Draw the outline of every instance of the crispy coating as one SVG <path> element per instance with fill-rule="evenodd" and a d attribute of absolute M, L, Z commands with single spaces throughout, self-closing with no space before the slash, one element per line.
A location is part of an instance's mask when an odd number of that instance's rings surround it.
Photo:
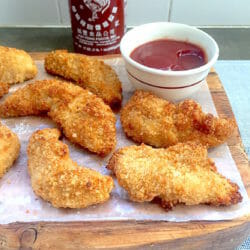
<path fill-rule="evenodd" d="M 92 152 L 96 153 L 102 156 L 107 155 L 116 146 L 116 130 L 115 126 L 116 118 L 109 106 L 105 104 L 101 98 L 99 98 L 89 91 L 73 84 L 53 79 L 54 80 L 47 80 L 37 81 L 24 87 L 19 89 L 11 95 L 6 98 L 4 102 L 0 106 L 0 117 L 9 117 L 33 115 L 46 114 L 62 128 L 65 135 L 67 137 L 73 142 L 78 144 Z"/>
<path fill-rule="evenodd" d="M 117 75 L 113 69 L 102 61 L 89 56 L 72 53 L 69 53 L 65 50 L 57 50 L 49 53 L 45 59 L 45 68 L 47 72 L 56 75 L 60 76 L 66 79 L 75 81 L 78 85 L 89 90 L 95 94 L 103 99 L 105 103 L 111 106 L 112 108 L 116 108 L 120 107 L 122 99 L 122 92 L 121 83 Z"/>
<path fill-rule="evenodd" d="M 11 84 L 19 83 L 33 78 L 36 76 L 37 72 L 37 68 L 29 54 L 22 50 L 6 47 L 0 46 L 0 82 Z"/>
<path fill-rule="evenodd" d="M 0 82 L 0 98 L 4 95 L 8 93 L 9 91 L 9 84 L 7 83 Z"/>
<path fill-rule="evenodd" d="M 32 188 L 36 194 L 45 200 L 51 202 L 54 207 L 75 208 L 83 208 L 95 204 L 102 203 L 108 200 L 110 196 L 109 195 L 114 185 L 111 176 L 104 176 L 94 170 L 79 166 L 70 158 L 68 146 L 59 140 L 60 132 L 58 129 L 44 129 L 36 132 L 31 136 L 27 149 L 28 159 L 28 169 L 31 179 Z"/>
<path fill-rule="evenodd" d="M 206 147 L 195 142 L 190 142 L 186 143 L 180 143 L 165 149 L 155 149 L 150 146 L 143 145 L 139 146 L 131 146 L 120 149 L 113 155 L 108 164 L 108 168 L 112 170 L 116 176 L 120 185 L 128 192 L 131 200 L 138 202 L 151 201 L 155 198 L 160 199 L 162 206 L 171 209 L 175 204 L 182 203 L 188 205 L 206 204 L 218 206 L 228 206 L 240 202 L 242 198 L 239 192 L 239 187 L 218 173 L 212 160 L 208 159 Z"/>
<path fill-rule="evenodd" d="M 145 143 L 157 147 L 166 147 L 177 144 L 178 142 L 197 141 L 208 147 L 216 146 L 225 142 L 229 138 L 236 128 L 236 124 L 234 119 L 227 119 L 217 118 L 210 114 L 203 113 L 200 105 L 192 100 L 186 100 L 176 105 L 158 97 L 151 93 L 140 90 L 137 90 L 128 102 L 123 108 L 121 112 L 121 122 L 126 135 L 135 141 L 141 143 Z"/>
<path fill-rule="evenodd" d="M 18 138 L 16 134 L 14 133 L 8 128 L 0 123 L 0 179 L 6 173 L 13 164 L 16 159 L 18 158 L 20 150 L 20 143 Z"/>

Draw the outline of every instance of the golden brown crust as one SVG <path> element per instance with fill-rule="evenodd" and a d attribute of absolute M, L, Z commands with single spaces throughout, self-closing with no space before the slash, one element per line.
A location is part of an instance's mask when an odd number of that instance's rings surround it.
<path fill-rule="evenodd" d="M 234 119 L 227 119 L 217 118 L 210 114 L 203 113 L 200 105 L 192 100 L 186 100 L 176 105 L 158 97 L 151 93 L 140 90 L 137 90 L 128 102 L 122 109 L 121 114 L 121 122 L 126 135 L 135 141 L 141 143 L 145 143 L 157 147 L 167 147 L 175 144 L 179 142 L 193 141 L 197 141 L 209 147 L 216 146 L 225 142 L 229 138 L 236 128 L 236 124 Z"/>
<path fill-rule="evenodd" d="M 240 202 L 242 198 L 239 192 L 239 187 L 218 173 L 213 161 L 207 157 L 207 152 L 206 147 L 193 141 L 186 143 L 180 143 L 165 149 L 155 149 L 149 146 L 144 145 L 138 146 L 131 146 L 120 149 L 114 153 L 108 164 L 108 169 L 112 170 L 116 176 L 119 184 L 128 192 L 131 200 L 139 202 L 151 201 L 156 198 L 159 198 L 163 207 L 170 208 L 177 204 L 182 203 L 188 205 L 207 204 L 217 206 L 228 206 Z"/>
<path fill-rule="evenodd" d="M 8 128 L 0 123 L 0 179 L 6 173 L 13 164 L 16 159 L 18 158 L 20 150 L 20 143 L 18 138 L 16 134 L 14 133 Z"/>
<path fill-rule="evenodd" d="M 9 92 L 9 84 L 7 83 L 0 82 L 0 98 Z"/>
<path fill-rule="evenodd" d="M 121 106 L 122 96 L 122 92 L 121 83 L 117 75 L 113 69 L 102 61 L 88 56 L 73 53 L 69 53 L 65 50 L 56 50 L 58 51 L 53 51 L 48 54 L 45 59 L 45 68 L 47 72 L 56 75 L 60 76 L 66 79 L 75 81 L 78 85 L 89 90 L 104 100 L 104 102 L 111 106 L 113 108 L 117 108 Z"/>
<path fill-rule="evenodd" d="M 11 84 L 19 83 L 33 78 L 36 76 L 37 72 L 37 68 L 34 62 L 28 53 L 25 52 L 25 51 L 14 48 L 4 47 L 5 46 L 0 46 L 0 82 Z"/>
<path fill-rule="evenodd" d="M 54 80 L 47 80 L 37 81 L 24 87 L 19 89 L 11 95 L 7 97 L 5 101 L 0 106 L 0 117 L 9 117 L 33 115 L 38 115 L 43 113 L 47 114 L 62 128 L 65 135 L 73 142 L 78 144 L 92 152 L 96 153 L 102 156 L 108 155 L 116 145 L 116 130 L 115 126 L 116 118 L 109 106 L 104 103 L 101 98 L 99 98 L 93 94 L 91 92 L 73 84 L 53 79 Z"/>
<path fill-rule="evenodd" d="M 28 169 L 31 179 L 32 188 L 36 194 L 45 200 L 51 202 L 54 207 L 75 208 L 83 208 L 95 204 L 102 203 L 108 200 L 110 196 L 110 193 L 114 185 L 111 176 L 104 176 L 93 170 L 83 167 L 78 166 L 69 156 L 69 151 L 68 146 L 59 140 L 60 132 L 58 129 L 45 129 L 35 132 L 30 138 L 27 150 L 28 158 Z"/>

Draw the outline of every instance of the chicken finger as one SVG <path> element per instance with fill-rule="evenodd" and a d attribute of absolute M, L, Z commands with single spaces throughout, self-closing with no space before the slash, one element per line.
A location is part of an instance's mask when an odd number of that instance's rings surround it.
<path fill-rule="evenodd" d="M 69 151 L 68 146 L 59 140 L 60 132 L 58 129 L 45 129 L 35 132 L 30 138 L 27 150 L 28 158 L 28 169 L 31 179 L 32 188 L 36 194 L 45 200 L 51 202 L 54 207 L 73 208 L 83 208 L 91 205 L 105 202 L 109 199 L 109 195 L 114 185 L 111 176 L 104 176 L 93 170 L 83 167 L 78 166 L 69 156 Z"/>
<path fill-rule="evenodd" d="M 105 103 L 109 105 L 113 108 L 117 108 L 120 107 L 122 98 L 122 92 L 121 83 L 117 75 L 113 69 L 102 61 L 88 56 L 78 54 L 70 53 L 64 50 L 58 50 L 50 52 L 45 59 L 45 68 L 47 72 L 56 75 L 63 77 L 66 79 L 75 81 L 78 85 L 89 90 L 95 94 L 103 99 Z"/>
<path fill-rule="evenodd" d="M 177 144 L 178 142 L 197 141 L 208 147 L 213 147 L 224 143 L 232 134 L 236 127 L 235 119 L 227 119 L 217 118 L 210 114 L 203 113 L 200 105 L 192 100 L 186 100 L 176 105 L 158 97 L 152 93 L 140 90 L 137 90 L 125 106 L 121 109 L 121 120 L 122 126 L 127 136 L 140 143 L 145 143 L 157 147 L 166 147 Z"/>
<path fill-rule="evenodd" d="M 19 89 L 11 95 L 6 98 L 3 103 L 0 104 L 0 117 L 11 117 L 33 115 L 46 114 L 62 128 L 65 135 L 74 143 L 78 144 L 92 152 L 96 153 L 102 156 L 107 155 L 116 146 L 116 130 L 115 126 L 116 118 L 109 106 L 104 103 L 102 99 L 97 97 L 89 91 L 73 84 L 56 80 L 51 80 L 37 81 L 24 87 Z"/>
<path fill-rule="evenodd" d="M 242 199 L 238 186 L 218 173 L 212 160 L 207 158 L 207 151 L 206 147 L 193 141 L 188 143 L 180 143 L 165 149 L 155 149 L 149 146 L 144 145 L 138 146 L 131 146 L 120 149 L 113 155 L 108 164 L 108 169 L 112 170 L 117 178 L 119 183 L 128 193 L 131 200 L 138 202 L 152 201 L 155 198 L 160 198 L 162 206 L 170 209 L 177 204 L 182 203 L 186 205 L 190 205 L 205 204 L 217 206 L 228 206 L 240 202 Z"/>
<path fill-rule="evenodd" d="M 13 84 L 23 82 L 23 81 L 31 79 L 35 77 L 37 73 L 37 68 L 29 54 L 22 50 L 1 46 L 0 47 L 0 82 L 9 84 Z"/>
<path fill-rule="evenodd" d="M 18 138 L 16 134 L 14 133 L 8 128 L 0 123 L 0 179 L 4 175 L 13 164 L 16 159 L 18 158 L 20 151 L 20 143 Z"/>

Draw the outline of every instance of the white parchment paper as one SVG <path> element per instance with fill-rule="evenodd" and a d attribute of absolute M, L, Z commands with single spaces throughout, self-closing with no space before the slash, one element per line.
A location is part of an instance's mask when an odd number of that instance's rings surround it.
<path fill-rule="evenodd" d="M 37 197 L 32 190 L 27 170 L 27 162 L 26 149 L 28 140 L 32 133 L 39 129 L 56 126 L 49 118 L 43 117 L 18 117 L 20 118 L 2 119 L 2 122 L 12 129 L 19 136 L 21 143 L 21 152 L 19 157 L 15 164 L 5 176 L 0 181 L 0 224 L 10 223 L 18 221 L 22 222 L 41 221 L 75 221 L 110 220 L 155 220 L 174 221 L 207 220 L 227 220 L 242 216 L 250 212 L 250 203 L 238 170 L 231 156 L 228 146 L 225 144 L 209 151 L 209 157 L 213 158 L 220 173 L 239 185 L 243 201 L 239 204 L 229 207 L 212 207 L 203 205 L 195 206 L 188 206 L 178 205 L 172 211 L 167 212 L 156 204 L 148 203 L 136 203 L 129 201 L 127 194 L 115 181 L 115 187 L 112 192 L 110 200 L 103 204 L 89 207 L 84 209 L 61 209 L 53 208 L 50 204 Z M 69 147 L 71 156 L 78 164 L 95 169 L 103 174 L 109 174 L 109 172 L 105 167 L 111 155 L 103 159 L 87 152 L 79 147 L 72 145 L 67 139 L 63 139 Z M 105 61 L 109 64 L 116 70 L 123 85 L 123 106 L 132 94 L 134 89 L 129 82 L 124 69 L 124 65 L 122 59 L 112 59 Z M 192 97 L 201 104 L 204 111 L 216 114 L 216 110 L 209 91 L 208 87 L 205 83 L 199 92 Z M 129 145 L 134 144 L 131 140 L 127 139 L 121 127 L 118 113 L 117 118 L 117 148 Z M 53 78 L 45 72 L 43 66 L 43 61 L 36 61 L 39 71 L 37 79 Z M 10 93 L 24 85 L 23 83 L 12 87 Z"/>

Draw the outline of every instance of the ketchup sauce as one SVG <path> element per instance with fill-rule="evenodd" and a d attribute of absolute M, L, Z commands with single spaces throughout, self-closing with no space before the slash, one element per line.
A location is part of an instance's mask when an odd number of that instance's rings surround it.
<path fill-rule="evenodd" d="M 188 42 L 172 40 L 168 39 L 160 39 L 145 43 L 134 49 L 130 55 L 131 58 L 137 62 L 145 66 L 157 69 L 174 71 L 187 70 L 199 67 L 203 65 L 207 62 L 205 53 L 203 49 L 196 45 L 192 44 Z"/>

